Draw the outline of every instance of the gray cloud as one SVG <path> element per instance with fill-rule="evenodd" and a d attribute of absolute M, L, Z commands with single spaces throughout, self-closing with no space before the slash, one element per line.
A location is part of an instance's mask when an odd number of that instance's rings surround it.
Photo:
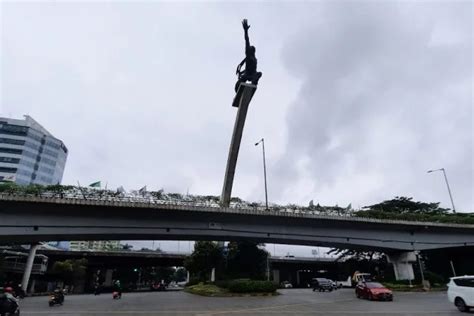
<path fill-rule="evenodd" d="M 301 29 L 294 38 L 288 38 L 282 56 L 288 70 L 302 82 L 301 88 L 287 115 L 288 141 L 286 152 L 276 168 L 280 177 L 278 189 L 285 197 L 296 196 L 302 201 L 312 199 L 324 202 L 355 203 L 360 206 L 398 195 L 408 195 L 422 200 L 441 201 L 444 207 L 451 206 L 441 175 L 426 174 L 427 169 L 445 167 L 450 177 L 459 209 L 472 212 L 473 173 L 472 50 L 472 12 L 470 3 L 447 3 L 411 5 L 404 3 L 378 3 L 340 2 L 325 6 L 319 22 Z M 296 183 L 293 188 L 288 183 Z"/>
<path fill-rule="evenodd" d="M 266 138 L 270 201 L 307 203 L 311 199 L 326 204 L 362 206 L 398 195 L 408 195 L 425 201 L 441 201 L 444 207 L 450 204 L 441 174 L 425 174 L 427 168 L 447 168 L 458 209 L 473 211 L 472 12 L 470 3 L 346 2 L 329 2 L 209 4 L 143 2 L 139 4 L 69 3 L 1 3 L 1 113 L 17 117 L 28 112 L 68 145 L 70 152 L 64 179 L 64 183 L 89 183 L 100 179 L 111 187 L 138 188 L 146 184 L 152 189 L 203 194 L 220 194 L 226 158 L 235 112 L 231 107 L 234 67 L 243 56 L 243 38 L 239 23 L 243 16 L 249 18 L 251 25 L 251 41 L 256 44 L 259 66 L 264 74 L 247 119 L 234 186 L 234 195 L 253 200 L 263 200 L 261 151 L 252 144 L 262 137 Z"/>

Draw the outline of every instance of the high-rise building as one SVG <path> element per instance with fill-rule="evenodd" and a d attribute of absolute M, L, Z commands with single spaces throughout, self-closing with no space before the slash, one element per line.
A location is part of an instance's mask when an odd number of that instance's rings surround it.
<path fill-rule="evenodd" d="M 70 241 L 69 248 L 69 250 L 75 251 L 84 250 L 100 251 L 115 250 L 120 249 L 120 241 L 112 240 L 101 240 L 99 241 Z"/>
<path fill-rule="evenodd" d="M 19 119 L 13 119 L 0 117 L 0 181 L 11 181 L 21 185 L 35 184 L 48 185 L 61 183 L 68 152 L 66 147 L 63 142 L 52 135 L 41 125 L 28 115 L 25 115 L 23 120 Z"/>

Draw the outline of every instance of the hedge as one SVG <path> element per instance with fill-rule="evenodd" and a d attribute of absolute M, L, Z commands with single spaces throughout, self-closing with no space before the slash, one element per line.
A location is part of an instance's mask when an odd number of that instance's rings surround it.
<path fill-rule="evenodd" d="M 269 281 L 246 280 L 236 280 L 229 282 L 228 287 L 229 291 L 235 293 L 252 293 L 263 292 L 268 293 L 275 292 L 278 286 Z"/>

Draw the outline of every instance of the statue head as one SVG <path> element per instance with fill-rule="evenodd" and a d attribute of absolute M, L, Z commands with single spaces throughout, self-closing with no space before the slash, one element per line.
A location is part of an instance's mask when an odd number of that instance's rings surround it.
<path fill-rule="evenodd" d="M 255 54 L 256 50 L 255 46 L 250 46 L 249 49 L 252 54 Z"/>

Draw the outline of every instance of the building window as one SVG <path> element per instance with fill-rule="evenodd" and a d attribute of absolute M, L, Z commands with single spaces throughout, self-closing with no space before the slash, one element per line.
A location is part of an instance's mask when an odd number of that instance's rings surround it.
<path fill-rule="evenodd" d="M 28 127 L 20 126 L 16 125 L 12 125 L 8 124 L 10 125 L 4 125 L 0 127 L 0 133 L 4 134 L 22 136 L 26 136 L 28 131 Z"/>
<path fill-rule="evenodd" d="M 24 145 L 25 143 L 25 141 L 23 140 L 14 139 L 4 138 L 0 138 L 0 143 L 8 144 L 19 145 Z"/>
<path fill-rule="evenodd" d="M 35 159 L 36 159 L 38 155 L 30 152 L 26 150 L 24 152 L 23 150 L 23 155 L 30 158 Z"/>
<path fill-rule="evenodd" d="M 5 148 L 0 148 L 0 153 L 5 153 L 20 154 L 20 155 L 22 154 L 22 150 L 21 149 Z"/>
<path fill-rule="evenodd" d="M 28 134 L 28 137 L 33 139 L 41 143 L 42 141 L 42 137 L 35 133 L 31 130 L 30 130 Z"/>
<path fill-rule="evenodd" d="M 9 163 L 11 163 L 18 164 L 20 160 L 19 158 L 4 157 L 0 157 L 0 162 Z"/>
<path fill-rule="evenodd" d="M 26 170 L 20 168 L 17 172 L 17 175 L 22 175 L 28 177 L 26 178 L 31 178 L 32 172 L 30 172 Z"/>
<path fill-rule="evenodd" d="M 58 156 L 58 152 L 56 151 L 50 150 L 45 148 L 45 149 L 42 151 L 46 154 L 55 158 L 59 157 Z"/>
<path fill-rule="evenodd" d="M 18 168 L 16 168 L 0 167 L 0 172 L 9 173 L 16 173 L 17 169 Z"/>
<path fill-rule="evenodd" d="M 46 158 L 44 156 L 42 157 L 41 158 L 40 162 L 47 164 L 54 167 L 56 165 L 55 161 L 54 161 L 50 159 Z"/>
<path fill-rule="evenodd" d="M 36 151 L 40 148 L 40 145 L 34 143 L 30 141 L 26 141 L 28 142 L 25 142 L 24 146 L 25 144 L 25 148 L 26 147 L 33 149 Z"/>

